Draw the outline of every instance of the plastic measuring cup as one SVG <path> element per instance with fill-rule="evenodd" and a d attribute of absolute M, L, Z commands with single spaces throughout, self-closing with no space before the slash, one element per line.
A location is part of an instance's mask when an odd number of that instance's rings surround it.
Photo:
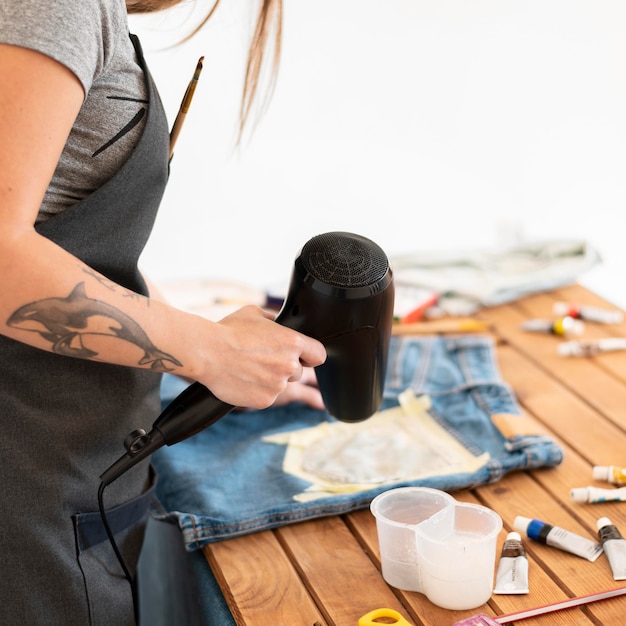
<path fill-rule="evenodd" d="M 502 527 L 502 520 L 498 514 L 483 506 L 459 502 L 443 491 L 428 488 L 407 487 L 390 490 L 379 495 L 372 501 L 370 508 L 376 520 L 383 576 L 387 583 L 400 589 L 424 593 L 431 602 L 444 608 L 456 610 L 473 609 L 483 604 L 491 597 L 496 558 L 497 537 Z"/>

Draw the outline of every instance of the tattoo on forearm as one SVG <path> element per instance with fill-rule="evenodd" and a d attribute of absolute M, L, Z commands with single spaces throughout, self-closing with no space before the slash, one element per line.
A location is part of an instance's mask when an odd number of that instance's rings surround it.
<path fill-rule="evenodd" d="M 81 266 L 82 272 L 93 278 L 104 287 L 114 292 L 122 290 L 122 297 L 125 297 L 138 300 L 143 297 L 141 295 L 130 290 L 119 286 L 118 284 L 95 271 L 88 267 Z M 149 305 L 149 299 L 146 297 L 147 304 Z"/>
<path fill-rule="evenodd" d="M 37 333 L 51 344 L 52 351 L 58 354 L 88 359 L 96 359 L 100 354 L 87 346 L 89 337 L 102 336 L 111 337 L 134 344 L 144 353 L 137 364 L 158 371 L 172 371 L 174 366 L 183 366 L 175 357 L 160 350 L 153 344 L 141 326 L 130 317 L 115 307 L 101 301 L 87 297 L 85 291 L 85 282 L 80 282 L 66 298 L 48 298 L 30 303 L 19 308 L 7 319 L 7 325 L 16 328 Z"/>

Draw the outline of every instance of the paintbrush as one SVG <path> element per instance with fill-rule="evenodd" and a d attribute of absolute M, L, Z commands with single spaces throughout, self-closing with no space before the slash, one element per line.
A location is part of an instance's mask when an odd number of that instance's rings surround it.
<path fill-rule="evenodd" d="M 170 133 L 170 150 L 169 155 L 170 161 L 173 155 L 174 148 L 184 122 L 197 86 L 200 75 L 203 68 L 204 55 L 198 61 L 192 78 L 188 85 L 182 100 L 181 104 Z"/>

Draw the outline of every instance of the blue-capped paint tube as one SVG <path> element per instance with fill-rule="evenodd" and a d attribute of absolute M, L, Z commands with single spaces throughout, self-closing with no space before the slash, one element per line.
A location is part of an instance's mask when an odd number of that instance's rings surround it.
<path fill-rule="evenodd" d="M 514 526 L 515 529 L 526 534 L 529 538 L 552 547 L 565 551 L 593 562 L 598 558 L 603 551 L 603 545 L 569 531 L 537 519 L 533 519 L 521 516 L 515 517 Z"/>
<path fill-rule="evenodd" d="M 617 527 L 607 517 L 601 517 L 597 522 L 598 535 L 608 559 L 612 572 L 614 580 L 626 580 L 626 541 L 622 536 Z"/>

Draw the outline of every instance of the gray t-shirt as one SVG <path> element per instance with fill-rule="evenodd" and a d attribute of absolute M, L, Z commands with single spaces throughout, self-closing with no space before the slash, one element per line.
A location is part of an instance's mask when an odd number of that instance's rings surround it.
<path fill-rule="evenodd" d="M 125 0 L 0 0 L 0 42 L 37 50 L 55 59 L 71 70 L 82 83 L 86 96 L 41 205 L 38 221 L 44 220 L 85 198 L 112 177 L 129 156 L 143 130 L 148 107 L 145 81 L 129 36 Z"/>

